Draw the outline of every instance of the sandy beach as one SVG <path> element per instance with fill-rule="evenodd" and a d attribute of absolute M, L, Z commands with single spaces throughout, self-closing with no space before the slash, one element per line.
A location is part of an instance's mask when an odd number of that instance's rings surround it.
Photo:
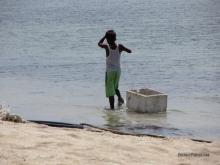
<path fill-rule="evenodd" d="M 110 132 L 105 131 L 65 128 L 50 127 L 45 125 L 32 123 L 16 123 L 4 121 L 0 121 L 0 165 L 18 165 L 24 164 L 29 165 L 50 164 L 52 165 L 57 164 L 70 165 L 68 164 L 79 165 L 126 165 L 130 164 L 133 165 L 168 164 L 166 165 L 175 164 L 220 164 L 220 142 L 219 140 L 208 143 L 196 142 L 189 139 L 179 138 L 166 138 L 140 137 L 114 134 Z"/>

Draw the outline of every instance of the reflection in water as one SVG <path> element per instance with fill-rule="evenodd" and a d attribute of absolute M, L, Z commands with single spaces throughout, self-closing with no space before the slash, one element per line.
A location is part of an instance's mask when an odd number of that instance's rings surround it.
<path fill-rule="evenodd" d="M 182 134 L 179 129 L 171 127 L 168 126 L 167 119 L 168 113 L 164 113 L 149 114 L 139 113 L 128 111 L 125 109 L 121 110 L 113 111 L 104 111 L 104 115 L 103 118 L 104 118 L 106 122 L 105 127 L 116 130 L 131 133 L 152 134 L 158 134 L 167 136 L 178 135 Z"/>
<path fill-rule="evenodd" d="M 114 129 L 118 129 L 116 128 L 121 127 L 125 124 L 122 123 L 124 123 L 122 119 L 123 119 L 122 113 L 119 111 L 107 111 L 104 113 L 105 115 L 104 117 L 106 121 L 105 127 L 106 126 L 109 128 Z"/>
<path fill-rule="evenodd" d="M 167 125 L 167 114 L 166 112 L 156 113 L 138 113 L 131 111 L 127 111 L 126 115 L 129 120 L 133 122 L 133 124 L 144 124 L 155 125 L 163 127 L 163 126 Z"/>

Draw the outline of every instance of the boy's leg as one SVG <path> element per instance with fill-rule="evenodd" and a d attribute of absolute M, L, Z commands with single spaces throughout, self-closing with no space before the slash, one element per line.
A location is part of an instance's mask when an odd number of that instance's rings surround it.
<path fill-rule="evenodd" d="M 115 89 L 116 94 L 119 100 L 121 97 L 121 95 L 119 89 Z"/>
<path fill-rule="evenodd" d="M 119 100 L 123 99 L 120 93 L 119 89 L 115 89 L 116 94 L 118 98 L 118 100 Z"/>
<path fill-rule="evenodd" d="M 110 96 L 109 99 L 110 107 L 113 111 L 114 107 L 114 96 Z"/>
<path fill-rule="evenodd" d="M 115 85 L 115 90 L 116 94 L 118 97 L 118 105 L 120 106 L 124 103 L 124 99 L 122 97 L 120 92 L 118 88 L 119 87 L 120 73 L 121 75 L 120 71 L 118 71 L 116 76 Z"/>
<path fill-rule="evenodd" d="M 117 88 L 115 91 L 116 91 L 116 95 L 118 96 L 118 106 L 122 106 L 120 105 L 124 104 L 124 100 L 121 96 L 120 92 Z"/>

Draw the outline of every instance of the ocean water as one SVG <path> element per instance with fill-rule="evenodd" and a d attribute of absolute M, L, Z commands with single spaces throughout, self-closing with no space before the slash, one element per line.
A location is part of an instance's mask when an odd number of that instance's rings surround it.
<path fill-rule="evenodd" d="M 81 1 L 75 0 L 19 0 L 0 0 L 0 102 L 9 105 L 11 112 L 21 115 L 26 119 L 57 121 L 73 123 L 87 123 L 133 133 L 148 133 L 169 136 L 180 136 L 207 139 L 220 139 L 220 133 L 220 9 L 220 0 L 193 0 L 189 1 L 179 0 L 110 0 L 85 0 Z M 151 114 L 139 114 L 126 111 L 126 106 L 121 110 L 113 112 L 104 110 L 109 101 L 105 98 L 104 86 L 105 64 L 105 51 L 97 47 L 97 43 L 108 29 L 114 29 L 117 34 L 117 42 L 123 44 L 132 50 L 132 54 L 123 54 L 121 59 L 122 73 L 120 84 L 121 92 L 124 98 L 126 90 L 144 88 L 151 88 L 168 94 L 168 108 L 167 113 Z"/>

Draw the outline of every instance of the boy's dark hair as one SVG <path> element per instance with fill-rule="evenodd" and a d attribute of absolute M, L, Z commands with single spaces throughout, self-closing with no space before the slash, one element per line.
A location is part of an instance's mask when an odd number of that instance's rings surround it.
<path fill-rule="evenodd" d="M 114 30 L 110 30 L 106 32 L 106 39 L 112 41 L 116 41 L 116 32 L 115 34 Z"/>

